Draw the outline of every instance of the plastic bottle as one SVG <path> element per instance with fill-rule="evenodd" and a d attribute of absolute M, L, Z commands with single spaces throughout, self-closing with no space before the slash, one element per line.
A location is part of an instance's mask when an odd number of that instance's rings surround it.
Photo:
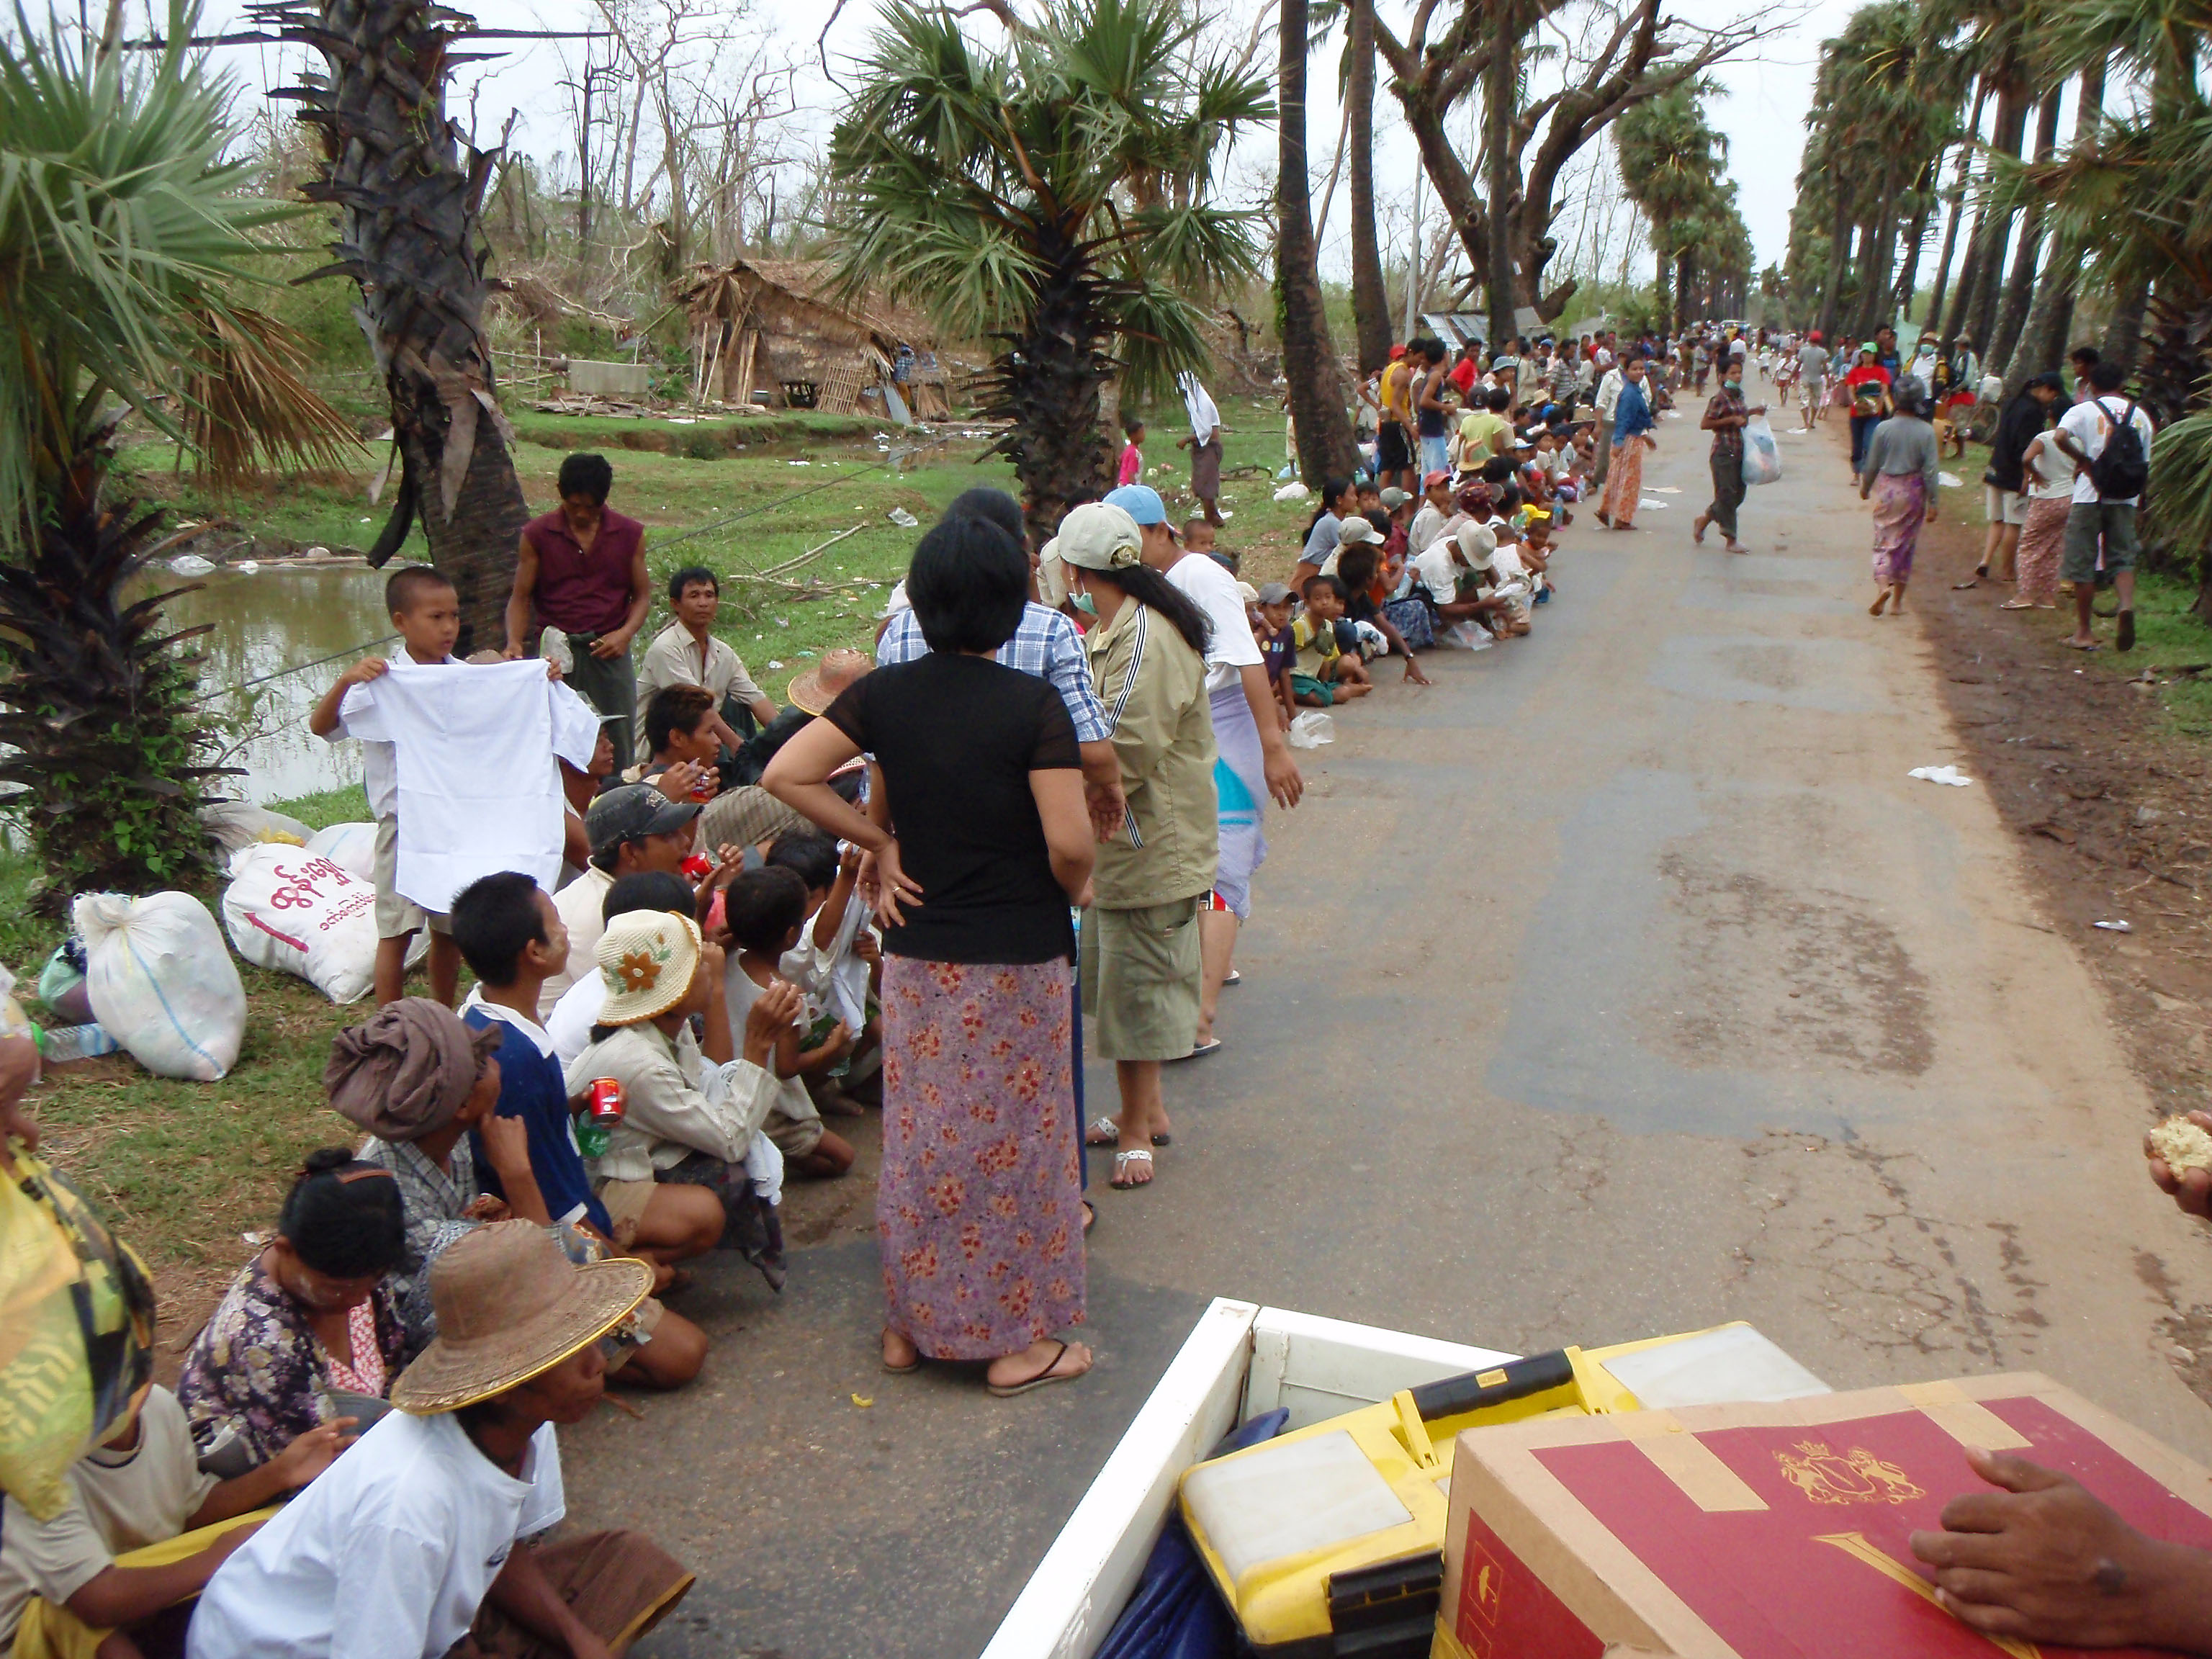
<path fill-rule="evenodd" d="M 63 1064 L 118 1052 L 120 1043 L 99 1024 L 91 1023 L 72 1026 L 40 1029 L 37 1034 L 43 1059 L 49 1064 Z"/>

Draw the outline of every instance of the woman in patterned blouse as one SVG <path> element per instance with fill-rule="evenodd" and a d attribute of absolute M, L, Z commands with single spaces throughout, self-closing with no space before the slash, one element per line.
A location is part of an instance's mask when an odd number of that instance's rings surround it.
<path fill-rule="evenodd" d="M 294 1438 L 337 1414 L 333 1392 L 383 1398 L 406 1358 L 402 1327 L 384 1278 L 405 1256 L 404 1219 L 398 1186 L 390 1171 L 334 1148 L 312 1153 L 286 1200 L 276 1236 L 240 1271 L 185 1359 L 178 1391 L 200 1449 L 207 1451 L 228 1425 L 234 1428 L 252 1467 L 273 1458 Z"/>

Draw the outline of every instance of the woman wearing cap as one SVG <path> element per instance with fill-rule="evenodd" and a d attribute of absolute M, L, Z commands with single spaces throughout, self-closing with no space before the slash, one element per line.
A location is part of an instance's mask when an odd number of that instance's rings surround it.
<path fill-rule="evenodd" d="M 1868 439 L 1861 477 L 1860 498 L 1874 500 L 1873 576 L 1879 590 L 1869 614 L 1880 617 L 1887 604 L 1902 615 L 1920 527 L 1937 517 L 1939 445 L 1917 381 L 1908 383 L 1895 394 L 1893 416 L 1879 422 Z"/>
<path fill-rule="evenodd" d="M 987 1384 L 1000 1396 L 1079 1377 L 1091 1366 L 1089 1349 L 1052 1334 L 1084 1321 L 1085 1280 L 1074 1100 L 1069 905 L 1086 892 L 1096 854 L 1073 722 L 1052 683 L 992 659 L 1024 620 L 1030 570 L 1021 544 L 990 519 L 965 514 L 945 517 L 917 544 L 906 586 L 929 652 L 861 678 L 775 758 L 765 785 L 824 829 L 872 854 L 883 924 L 883 1144 L 877 1218 L 886 1304 L 881 1359 L 892 1372 L 910 1371 L 925 1358 L 988 1361 Z M 865 817 L 828 787 L 830 775 L 865 750 L 883 778 Z"/>
<path fill-rule="evenodd" d="M 652 1287 L 652 1269 L 629 1257 L 572 1266 L 543 1228 L 513 1221 L 485 1226 L 448 1249 L 429 1274 L 440 1335 L 392 1385 L 392 1411 L 231 1556 L 206 1585 L 186 1634 L 187 1659 L 290 1659 L 290 1656 L 354 1653 L 434 1659 L 465 1642 L 465 1654 L 611 1659 L 653 1628 L 687 1593 L 694 1577 L 643 1534 L 619 1530 L 580 1534 L 549 1547 L 526 1541 L 558 1524 L 567 1513 L 555 1425 L 578 1425 L 600 1401 L 605 1370 L 598 1340 L 639 1309 Z"/>
<path fill-rule="evenodd" d="M 406 1257 L 404 1216 L 397 1182 L 388 1169 L 357 1161 L 343 1148 L 311 1153 L 285 1200 L 276 1237 L 240 1271 L 185 1355 L 176 1392 L 203 1454 L 229 1431 L 246 1468 L 267 1462 L 301 1434 L 340 1415 L 334 1392 L 381 1399 L 406 1358 L 404 1334 L 386 1276 Z"/>
<path fill-rule="evenodd" d="M 1631 356 L 1622 366 L 1623 380 L 1615 406 L 1607 494 L 1595 516 L 1610 530 L 1630 531 L 1640 500 L 1643 465 L 1645 451 L 1656 448 L 1645 362 L 1640 356 Z"/>
<path fill-rule="evenodd" d="M 1205 679 L 1208 620 L 1187 596 L 1141 562 L 1142 534 L 1128 513 L 1098 502 L 1078 507 L 1063 520 L 1059 538 L 1079 603 L 1099 619 L 1085 641 L 1097 690 L 1109 712 L 1127 806 L 1126 828 L 1098 849 L 1094 896 L 1081 935 L 1084 1006 L 1100 1058 L 1115 1060 L 1121 1109 L 1109 1122 L 1116 1145 L 1112 1186 L 1124 1190 L 1148 1185 L 1153 1176 L 1153 1146 L 1167 1144 L 1169 1126 L 1161 1094 L 1160 1063 L 1192 1054 L 1200 1015 L 1202 963 L 1197 906 L 1218 872 L 1218 802 L 1212 777 L 1217 752 Z"/>

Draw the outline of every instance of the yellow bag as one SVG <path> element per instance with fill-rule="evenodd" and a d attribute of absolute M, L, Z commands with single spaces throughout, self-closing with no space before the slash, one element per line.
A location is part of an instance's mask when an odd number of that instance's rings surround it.
<path fill-rule="evenodd" d="M 0 1487 L 41 1522 L 58 1514 L 67 1499 L 66 1474 L 72 1463 L 111 1428 L 151 1380 L 155 1301 L 144 1267 L 65 1180 L 19 1147 L 11 1147 L 15 1177 L 0 1183 Z"/>

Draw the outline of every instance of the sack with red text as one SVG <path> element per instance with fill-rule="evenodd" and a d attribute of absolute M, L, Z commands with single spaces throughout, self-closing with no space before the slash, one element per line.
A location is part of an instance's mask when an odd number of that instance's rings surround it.
<path fill-rule="evenodd" d="M 267 845 L 247 848 L 232 857 L 231 878 L 221 901 L 223 921 L 232 945 L 241 957 L 258 966 L 288 972 L 307 979 L 337 1004 L 354 1002 L 372 988 L 378 943 L 374 889 L 333 860 L 301 848 Z"/>

